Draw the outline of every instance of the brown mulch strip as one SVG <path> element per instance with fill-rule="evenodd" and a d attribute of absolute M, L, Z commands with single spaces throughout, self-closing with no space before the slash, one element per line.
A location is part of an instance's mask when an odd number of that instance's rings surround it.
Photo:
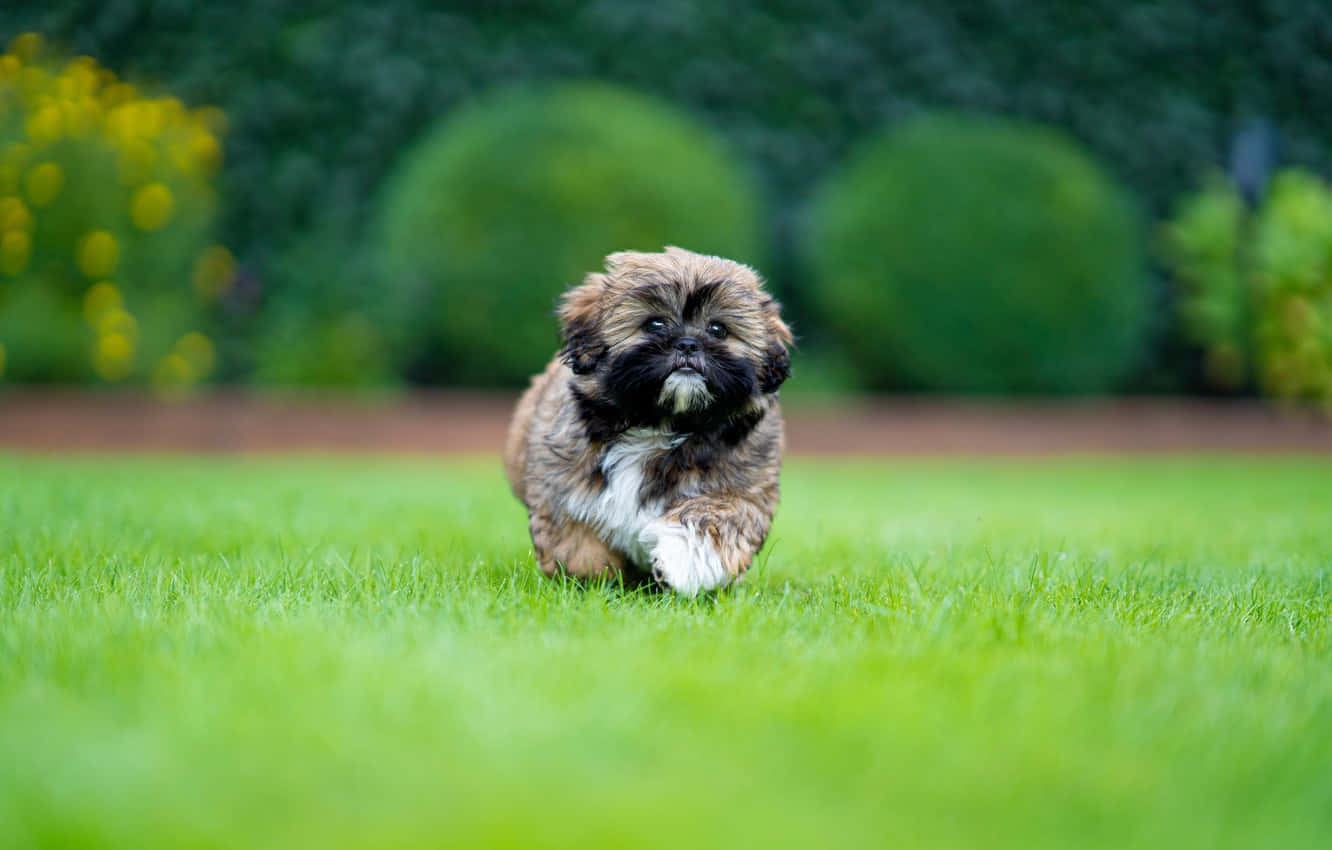
<path fill-rule="evenodd" d="M 499 451 L 515 395 L 432 391 L 377 400 L 307 395 L 275 396 L 243 392 L 222 392 L 168 404 L 137 393 L 13 389 L 0 395 L 0 449 L 43 452 L 338 452 L 491 453 Z M 1257 403 L 1175 399 L 1015 402 L 906 398 L 882 398 L 823 405 L 787 404 L 788 451 L 801 454 L 1009 454 L 1020 455 L 1133 452 L 1277 452 L 1332 453 L 1332 423 L 1307 415 L 1276 411 Z"/>

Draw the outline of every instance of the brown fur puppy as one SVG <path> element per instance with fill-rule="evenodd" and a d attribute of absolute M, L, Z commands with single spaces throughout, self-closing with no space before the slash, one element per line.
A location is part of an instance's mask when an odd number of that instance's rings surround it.
<path fill-rule="evenodd" d="M 520 399 L 507 439 L 504 464 L 512 486 L 529 511 L 532 540 L 540 567 L 548 575 L 561 570 L 583 578 L 644 570 L 663 585 L 690 596 L 728 584 L 746 570 L 767 535 L 778 500 L 778 480 L 783 433 L 777 390 L 789 373 L 790 332 L 754 270 L 732 261 L 669 247 L 662 253 L 622 252 L 607 257 L 605 274 L 595 273 L 564 295 L 558 312 L 566 345 Z"/>

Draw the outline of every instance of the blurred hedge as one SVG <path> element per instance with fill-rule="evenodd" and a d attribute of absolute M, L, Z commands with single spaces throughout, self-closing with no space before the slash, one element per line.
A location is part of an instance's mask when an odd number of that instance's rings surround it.
<path fill-rule="evenodd" d="M 465 384 L 520 384 L 543 367 L 559 344 L 552 313 L 557 294 L 603 266 L 603 257 L 619 249 L 658 250 L 670 243 L 755 263 L 759 247 L 758 205 L 744 177 L 709 133 L 668 107 L 641 96 L 603 86 L 582 84 L 546 90 L 499 93 L 447 118 L 410 153 L 387 185 L 377 240 L 384 297 L 403 303 L 396 325 L 405 329 L 415 377 Z"/>
<path fill-rule="evenodd" d="M 1150 302 L 1137 216 L 1127 198 L 1074 143 L 1046 128 L 978 116 L 947 115 L 917 119 L 870 142 L 834 176 L 815 202 L 809 248 L 813 277 L 810 288 L 825 325 L 834 331 L 868 387 L 902 386 L 960 392 L 1091 392 L 1111 390 L 1140 356 Z"/>
<path fill-rule="evenodd" d="M 207 376 L 215 359 L 213 343 L 200 332 L 211 304 L 229 283 L 231 257 L 224 247 L 206 245 L 217 205 L 210 182 L 220 162 L 219 113 L 211 109 L 190 110 L 175 98 L 146 95 L 88 57 L 73 59 L 46 52 L 41 39 L 31 34 L 18 37 L 0 58 L 0 346 L 4 346 L 4 372 L 11 380 L 48 381 L 150 379 L 163 390 L 178 390 Z"/>
<path fill-rule="evenodd" d="M 1163 249 L 1180 291 L 1181 318 L 1185 334 L 1205 350 L 1208 377 L 1219 387 L 1233 391 L 1254 382 L 1263 393 L 1281 399 L 1306 399 L 1332 408 L 1332 186 L 1305 171 L 1291 170 L 1278 174 L 1260 208 L 1251 214 L 1231 184 L 1214 177 L 1202 190 L 1181 202 L 1174 217 L 1163 227 Z"/>
<path fill-rule="evenodd" d="M 5 25 L 43 30 L 114 67 L 161 81 L 188 101 L 219 103 L 233 119 L 223 189 L 233 202 L 225 234 L 253 281 L 253 291 L 231 304 L 236 332 L 280 313 L 290 325 L 300 283 L 278 269 L 287 254 L 334 254 L 350 269 L 377 189 L 396 156 L 437 118 L 499 82 L 595 77 L 655 94 L 703 116 L 748 161 L 756 164 L 775 210 L 777 255 L 766 265 L 795 317 L 804 318 L 805 304 L 788 251 L 808 192 L 868 133 L 926 108 L 953 107 L 1000 113 L 1063 127 L 1121 178 L 1158 215 L 1209 166 L 1224 161 L 1231 129 L 1247 115 L 1269 115 L 1279 127 L 1287 160 L 1326 173 L 1332 166 L 1332 9 L 1322 2 L 1202 5 L 1183 0 L 1130 5 L 1112 0 L 1053 5 L 1035 0 L 753 3 L 728 0 L 614 0 L 465 4 L 446 11 L 418 0 L 348 0 L 337 5 L 275 0 L 206 4 L 152 0 L 8 0 Z M 363 315 L 358 281 L 347 273 L 321 289 L 325 316 Z M 817 327 L 801 322 L 809 348 L 825 337 Z M 322 251 L 308 245 L 312 231 L 323 235 Z"/>

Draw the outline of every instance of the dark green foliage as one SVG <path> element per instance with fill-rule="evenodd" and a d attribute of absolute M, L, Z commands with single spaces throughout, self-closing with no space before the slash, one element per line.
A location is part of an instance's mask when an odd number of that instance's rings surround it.
<path fill-rule="evenodd" d="M 943 116 L 916 120 L 877 139 L 859 152 L 820 194 L 814 206 L 809 249 L 814 275 L 811 291 L 824 320 L 851 357 L 870 387 L 911 386 L 934 390 L 973 392 L 1097 392 L 1112 388 L 1138 356 L 1148 315 L 1148 299 L 1137 217 L 1127 199 L 1086 155 L 1062 135 L 1044 128 L 977 117 Z"/>
<path fill-rule="evenodd" d="M 354 229 L 339 215 L 330 215 L 301 235 L 267 265 L 269 289 L 253 339 L 240 350 L 249 354 L 249 361 L 238 365 L 258 383 L 283 386 L 360 387 L 398 384 L 391 342 L 391 335 L 409 318 L 400 311 L 402 299 L 390 299 L 381 288 L 370 285 L 374 278 L 368 251 L 332 250 L 331 246 L 352 244 Z"/>
<path fill-rule="evenodd" d="M 706 131 L 654 101 L 603 86 L 571 85 L 547 91 L 526 90 L 506 93 L 477 103 L 443 124 L 410 153 L 386 187 L 382 224 L 377 235 L 386 298 L 405 300 L 401 315 L 411 329 L 407 343 L 427 377 L 465 384 L 518 383 L 540 369 L 559 345 L 551 309 L 559 293 L 601 267 L 604 256 L 619 249 L 658 250 L 669 243 L 753 263 L 758 250 L 757 204 L 746 181 Z"/>

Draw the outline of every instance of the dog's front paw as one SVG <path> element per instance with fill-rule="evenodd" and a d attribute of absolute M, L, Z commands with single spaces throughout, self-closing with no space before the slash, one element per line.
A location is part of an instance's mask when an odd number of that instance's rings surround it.
<path fill-rule="evenodd" d="M 726 585 L 731 577 L 712 543 L 697 532 L 679 523 L 658 522 L 652 524 L 644 533 L 644 539 L 650 548 L 651 570 L 653 578 L 680 594 L 691 597 Z"/>

